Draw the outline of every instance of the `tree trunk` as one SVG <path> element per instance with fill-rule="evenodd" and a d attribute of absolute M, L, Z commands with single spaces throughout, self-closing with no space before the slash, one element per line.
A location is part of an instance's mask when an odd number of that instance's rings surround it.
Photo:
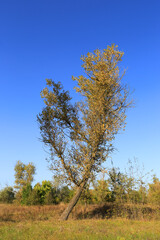
<path fill-rule="evenodd" d="M 79 188 L 78 186 L 76 193 L 69 203 L 67 207 L 62 214 L 60 218 L 60 220 L 67 220 L 70 214 L 74 207 L 77 203 L 82 193 L 85 186 L 85 183 L 83 183 Z"/>

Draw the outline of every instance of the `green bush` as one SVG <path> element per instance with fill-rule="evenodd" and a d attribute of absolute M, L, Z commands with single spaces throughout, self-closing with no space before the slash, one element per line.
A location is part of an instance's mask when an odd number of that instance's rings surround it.
<path fill-rule="evenodd" d="M 96 203 L 101 203 L 108 202 L 112 201 L 112 194 L 110 190 L 109 189 L 109 184 L 107 180 L 101 179 L 103 180 L 99 180 L 95 183 L 94 187 L 93 196 L 93 201 Z"/>
<path fill-rule="evenodd" d="M 54 194 L 53 195 L 52 189 L 52 185 L 50 181 L 45 181 L 47 180 L 43 181 L 42 180 L 42 184 L 38 183 L 34 186 L 34 190 L 36 193 L 38 197 L 39 195 L 40 202 L 38 203 L 43 204 L 50 204 L 54 202 L 53 200 L 52 202 L 52 198 Z"/>
<path fill-rule="evenodd" d="M 27 185 L 24 187 L 23 186 L 22 193 L 22 198 L 21 203 L 25 205 L 32 205 L 31 201 L 30 197 L 31 199 L 32 191 L 32 186 L 29 184 Z"/>
<path fill-rule="evenodd" d="M 68 203 L 71 199 L 73 195 L 73 192 L 74 191 L 70 190 L 68 186 L 63 186 L 60 190 L 60 200 L 65 203 Z"/>
<path fill-rule="evenodd" d="M 4 189 L 0 191 L 0 202 L 5 203 L 12 203 L 14 199 L 15 194 L 12 187 L 5 187 Z"/>
<path fill-rule="evenodd" d="M 53 188 L 45 194 L 44 200 L 44 204 L 48 205 L 52 204 L 56 204 L 60 203 L 60 199 L 58 191 L 57 192 L 55 188 Z"/>

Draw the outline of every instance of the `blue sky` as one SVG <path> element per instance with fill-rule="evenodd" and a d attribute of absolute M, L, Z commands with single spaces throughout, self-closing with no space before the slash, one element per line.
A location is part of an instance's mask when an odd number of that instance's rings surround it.
<path fill-rule="evenodd" d="M 160 13 L 159 15 L 160 4 L 160 0 L 141 0 L 137 1 L 119 0 L 111 1 L 105 0 L 83 0 L 79 1 L 73 0 L 63 0 L 59 1 L 49 0 L 44 1 L 40 0 L 30 0 L 26 1 L 22 0 L 7 0 L 1 1 L 0 12 L 0 100 L 1 104 L 0 115 L 0 187 L 14 184 L 14 167 L 18 159 L 26 164 L 31 161 L 35 164 L 37 171 L 35 178 L 35 182 L 52 179 L 52 173 L 48 170 L 48 166 L 45 160 L 47 154 L 45 153 L 43 144 L 38 139 L 40 136 L 36 116 L 42 109 L 43 103 L 40 97 L 40 92 L 45 85 L 45 79 L 50 78 L 63 83 L 65 89 L 70 90 L 72 96 L 76 98 L 75 92 L 73 91 L 74 83 L 71 79 L 72 75 L 77 76 L 82 74 L 80 56 L 96 49 L 96 48 L 103 49 L 112 43 L 118 44 L 120 50 L 125 52 L 122 64 L 122 68 L 127 68 L 125 80 L 134 91 L 133 96 L 135 100 L 135 108 L 129 110 L 128 113 L 126 131 L 116 137 L 115 144 L 117 151 L 112 155 L 112 159 L 115 165 L 123 169 L 129 159 L 138 158 L 140 163 L 144 164 L 146 171 L 153 169 L 159 178 L 160 176 L 160 154 L 159 150 L 160 144 L 160 129 L 159 125 L 160 113 L 160 96 L 159 92 L 160 88 L 159 74 L 160 62 L 159 58 L 160 52 Z M 110 160 L 107 161 L 106 167 L 110 165 Z"/>

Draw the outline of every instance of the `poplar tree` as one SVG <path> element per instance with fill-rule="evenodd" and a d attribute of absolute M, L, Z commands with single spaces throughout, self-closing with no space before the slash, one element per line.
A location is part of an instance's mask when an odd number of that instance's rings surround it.
<path fill-rule="evenodd" d="M 124 53 L 118 50 L 118 47 L 113 44 L 102 51 L 98 50 L 81 57 L 83 63 L 84 75 L 77 77 L 72 77 L 73 80 L 77 82 L 75 89 L 81 96 L 81 101 L 74 103 L 68 91 L 64 90 L 60 82 L 57 83 L 50 79 L 46 80 L 47 87 L 42 90 L 41 96 L 44 100 L 45 106 L 37 117 L 39 124 L 42 140 L 51 149 L 51 168 L 64 177 L 70 182 L 75 185 L 77 189 L 74 196 L 61 216 L 61 220 L 67 220 L 73 208 L 78 201 L 87 183 L 95 174 L 101 170 L 101 167 L 113 150 L 113 140 L 120 129 L 125 129 L 126 109 L 131 105 L 128 97 L 129 93 L 127 86 L 121 82 L 124 73 L 120 73 L 119 64 Z"/>
<path fill-rule="evenodd" d="M 20 161 L 17 161 L 17 162 L 14 169 L 15 171 L 15 186 L 13 186 L 17 189 L 21 189 L 26 186 L 32 183 L 33 179 L 34 174 L 35 176 L 35 170 L 36 172 L 35 165 L 34 167 L 33 163 L 30 163 L 26 165 Z"/>

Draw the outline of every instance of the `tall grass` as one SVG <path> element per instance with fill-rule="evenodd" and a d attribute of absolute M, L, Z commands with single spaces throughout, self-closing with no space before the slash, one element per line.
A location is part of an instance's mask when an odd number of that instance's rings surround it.
<path fill-rule="evenodd" d="M 78 204 L 74 209 L 70 216 L 70 219 L 110 219 L 119 218 L 137 220 L 160 220 L 160 207 L 156 206 L 137 204 L 120 204 L 106 203 L 108 204 L 94 205 L 82 205 Z M 9 204 L 0 204 L 0 222 L 19 222 L 31 220 L 34 221 L 43 221 L 53 219 L 57 220 L 67 205 L 63 204 L 56 205 L 40 206 L 20 206 Z"/>

